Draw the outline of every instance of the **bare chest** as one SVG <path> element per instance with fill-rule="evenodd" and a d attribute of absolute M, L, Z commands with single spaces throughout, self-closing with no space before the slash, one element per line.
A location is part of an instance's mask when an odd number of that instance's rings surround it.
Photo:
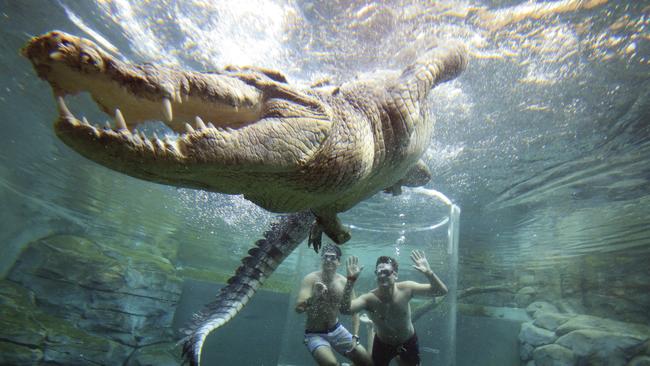
<path fill-rule="evenodd" d="M 399 321 L 410 317 L 410 308 L 408 298 L 400 294 L 395 294 L 391 299 L 377 299 L 372 306 L 371 314 L 376 322 L 389 323 L 399 322 Z"/>

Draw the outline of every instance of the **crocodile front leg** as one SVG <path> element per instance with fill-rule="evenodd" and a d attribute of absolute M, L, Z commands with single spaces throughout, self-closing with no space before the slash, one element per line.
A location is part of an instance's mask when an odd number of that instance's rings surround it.
<path fill-rule="evenodd" d="M 337 244 L 342 244 L 348 241 L 351 237 L 350 230 L 347 226 L 342 224 L 336 213 L 325 211 L 312 210 L 316 218 L 316 220 L 312 227 L 310 232 L 308 245 L 318 252 L 322 243 L 322 234 L 324 233 Z"/>

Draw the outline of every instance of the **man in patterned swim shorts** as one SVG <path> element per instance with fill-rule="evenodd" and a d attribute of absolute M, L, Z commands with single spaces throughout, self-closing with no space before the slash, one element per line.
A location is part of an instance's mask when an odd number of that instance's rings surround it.
<path fill-rule="evenodd" d="M 338 320 L 338 316 L 346 282 L 355 281 L 356 277 L 344 277 L 336 272 L 340 264 L 341 251 L 339 247 L 331 244 L 323 248 L 321 254 L 322 263 L 321 270 L 307 274 L 302 281 L 295 308 L 296 312 L 301 313 L 306 312 L 307 316 L 304 342 L 318 365 L 323 366 L 328 365 L 339 365 L 333 352 L 332 348 L 359 366 L 372 366 L 370 357 L 363 346 L 358 343 L 358 337 L 351 334 Z M 356 314 L 353 319 L 355 334 L 360 323 Z"/>

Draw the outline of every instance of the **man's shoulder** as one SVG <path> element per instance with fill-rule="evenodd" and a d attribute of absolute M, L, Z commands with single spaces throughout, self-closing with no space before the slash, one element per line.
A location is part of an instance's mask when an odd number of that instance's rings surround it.
<path fill-rule="evenodd" d="M 407 287 L 415 285 L 418 285 L 419 283 L 415 281 L 409 280 L 404 281 L 396 282 L 396 285 L 399 287 Z"/>
<path fill-rule="evenodd" d="M 321 271 L 314 271 L 304 276 L 303 280 L 316 280 L 320 278 L 321 277 L 320 272 Z"/>
<path fill-rule="evenodd" d="M 378 289 L 374 289 L 370 291 L 359 296 L 359 297 L 363 297 L 365 301 L 375 302 L 379 300 L 379 298 L 377 294 Z"/>
<path fill-rule="evenodd" d="M 399 282 L 396 283 L 396 287 L 400 290 L 408 290 L 412 289 L 416 286 L 421 285 L 420 283 L 414 281 L 408 280 L 407 281 L 403 281 Z"/>
<path fill-rule="evenodd" d="M 341 288 L 342 290 L 342 286 L 345 286 L 347 279 L 346 277 L 338 273 L 336 273 L 333 278 L 331 283 L 335 283 L 341 286 Z"/>

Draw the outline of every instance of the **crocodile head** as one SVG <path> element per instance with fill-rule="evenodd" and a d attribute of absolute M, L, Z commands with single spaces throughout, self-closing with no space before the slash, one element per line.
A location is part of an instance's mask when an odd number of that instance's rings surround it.
<path fill-rule="evenodd" d="M 121 62 L 104 51 L 91 41 L 55 31 L 31 39 L 21 53 L 31 61 L 39 77 L 49 82 L 58 101 L 59 117 L 54 126 L 57 135 L 74 150 L 94 161 L 136 177 L 163 183 L 229 193 L 245 193 L 237 188 L 248 173 L 289 173 L 295 169 L 297 161 L 308 159 L 327 134 L 331 122 L 323 113 L 319 101 L 288 89 L 283 75 L 272 70 L 230 67 L 220 72 L 204 73 L 180 71 L 148 64 L 136 65 Z M 77 119 L 64 104 L 63 96 L 87 91 L 101 110 L 114 118 L 113 126 L 99 127 L 83 119 Z M 162 121 L 176 133 L 161 139 L 134 132 L 134 128 L 145 121 Z M 237 170 L 240 174 L 210 174 L 211 169 L 222 170 L 226 168 Z M 294 136 L 301 143 L 291 143 L 288 135 Z"/>
<path fill-rule="evenodd" d="M 315 213 L 325 232 L 337 242 L 344 242 L 348 237 L 335 216 L 378 191 L 399 183 L 416 163 L 426 147 L 433 128 L 425 118 L 426 98 L 429 90 L 440 82 L 454 78 L 465 68 L 467 61 L 465 48 L 459 44 L 433 49 L 396 77 L 370 82 L 356 81 L 334 88 L 301 88 L 290 86 L 281 72 L 255 67 L 227 67 L 222 70 L 206 73 L 178 70 L 150 64 L 139 65 L 120 61 L 88 40 L 57 31 L 31 38 L 21 53 L 31 61 L 39 77 L 49 83 L 57 100 L 59 115 L 53 127 L 59 138 L 78 153 L 113 170 L 153 182 L 233 194 L 241 194 L 262 207 L 275 212 L 294 212 L 310 209 Z M 65 104 L 64 96 L 87 91 L 102 111 L 113 117 L 115 123 L 99 127 L 83 118 L 78 119 Z M 157 136 L 148 137 L 134 129 L 145 121 L 162 121 L 174 132 L 161 139 Z"/>

